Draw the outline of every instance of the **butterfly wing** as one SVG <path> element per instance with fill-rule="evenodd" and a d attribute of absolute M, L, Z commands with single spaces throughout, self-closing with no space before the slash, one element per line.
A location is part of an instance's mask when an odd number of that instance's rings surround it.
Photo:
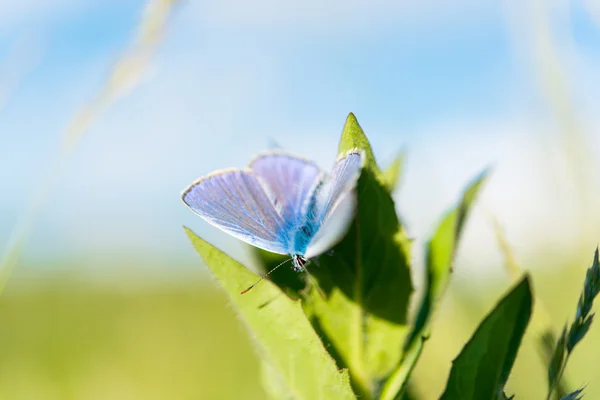
<path fill-rule="evenodd" d="M 325 184 L 319 188 L 316 198 L 315 214 L 318 221 L 321 221 L 319 229 L 308 245 L 305 256 L 311 258 L 327 251 L 340 241 L 346 233 L 353 219 L 356 207 L 355 187 L 360 174 L 364 158 L 359 150 L 352 150 L 337 161 L 330 176 Z"/>
<path fill-rule="evenodd" d="M 317 186 L 321 181 L 323 174 L 317 165 L 309 161 L 290 154 L 279 152 L 273 152 L 257 156 L 250 164 L 251 170 L 261 177 L 268 189 L 268 194 L 273 197 L 273 202 L 285 222 L 292 226 L 302 221 L 308 200 L 313 194 Z"/>
<path fill-rule="evenodd" d="M 209 223 L 243 241 L 255 246 L 274 253 L 287 254 L 287 245 L 289 241 L 286 235 L 285 222 L 277 212 L 259 177 L 251 171 L 223 170 L 200 179 L 183 191 L 182 196 L 183 202 L 197 214 Z"/>

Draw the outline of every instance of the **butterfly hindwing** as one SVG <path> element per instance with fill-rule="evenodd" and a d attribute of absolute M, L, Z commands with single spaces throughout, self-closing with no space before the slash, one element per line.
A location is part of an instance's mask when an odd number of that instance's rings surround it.
<path fill-rule="evenodd" d="M 251 170 L 261 177 L 267 189 L 268 194 L 273 197 L 273 202 L 282 218 L 292 227 L 303 222 L 306 205 L 324 175 L 316 164 L 296 156 L 279 151 L 260 155 L 250 163 Z"/>
<path fill-rule="evenodd" d="M 274 253 L 286 254 L 289 241 L 287 234 L 285 221 L 275 208 L 259 177 L 253 171 L 225 170 L 214 173 L 195 182 L 182 193 L 182 200 L 197 214 L 208 222 L 235 237 L 255 246 Z"/>

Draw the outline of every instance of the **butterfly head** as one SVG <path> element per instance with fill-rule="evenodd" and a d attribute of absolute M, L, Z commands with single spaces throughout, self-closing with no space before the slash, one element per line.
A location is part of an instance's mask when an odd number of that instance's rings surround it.
<path fill-rule="evenodd" d="M 307 264 L 307 260 L 304 256 L 296 254 L 292 256 L 293 264 L 293 269 L 298 272 L 305 271 L 305 265 Z"/>

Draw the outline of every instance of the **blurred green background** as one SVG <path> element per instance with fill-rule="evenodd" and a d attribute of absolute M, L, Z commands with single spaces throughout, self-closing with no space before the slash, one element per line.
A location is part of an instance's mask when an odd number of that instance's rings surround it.
<path fill-rule="evenodd" d="M 600 237 L 600 162 L 600 124 L 597 108 L 600 86 L 600 8 L 592 0 L 470 1 L 341 2 L 205 1 L 151 1 L 31 0 L 0 3 L 0 241 L 6 244 L 2 257 L 0 312 L 0 399 L 262 399 L 260 369 L 244 327 L 206 272 L 181 229 L 183 223 L 252 268 L 256 267 L 247 247 L 196 218 L 179 200 L 179 192 L 196 178 L 223 167 L 242 167 L 258 152 L 276 144 L 314 159 L 327 170 L 335 157 L 336 144 L 347 112 L 355 112 L 384 168 L 402 147 L 409 153 L 396 197 L 398 211 L 415 241 L 413 278 L 418 291 L 422 280 L 423 243 L 446 208 L 453 204 L 467 181 L 489 164 L 495 169 L 466 228 L 450 287 L 414 376 L 413 391 L 428 400 L 441 394 L 452 361 L 477 325 L 510 283 L 490 217 L 499 219 L 521 268 L 532 272 L 538 302 L 543 303 L 557 332 L 573 314 L 585 273 Z M 593 326 L 567 366 L 566 378 L 573 388 L 585 385 L 587 398 L 600 398 L 600 328 Z M 526 399 L 545 397 L 546 373 L 529 330 L 507 389 Z"/>
<path fill-rule="evenodd" d="M 40 280 L 39 275 L 26 271 L 18 274 L 2 299 L 1 314 L 2 325 L 0 353 L 0 398 L 11 399 L 229 399 L 239 398 L 258 399 L 264 398 L 259 382 L 259 370 L 247 336 L 220 293 L 199 274 L 192 275 L 185 281 L 160 282 L 143 284 L 103 284 L 82 279 L 70 272 Z"/>

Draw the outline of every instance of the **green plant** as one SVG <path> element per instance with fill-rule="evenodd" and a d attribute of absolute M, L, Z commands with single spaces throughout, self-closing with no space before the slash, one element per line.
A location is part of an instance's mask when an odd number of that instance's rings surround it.
<path fill-rule="evenodd" d="M 319 257 L 318 265 L 308 266 L 319 287 L 308 285 L 300 274 L 281 268 L 249 294 L 241 295 L 241 291 L 256 281 L 256 275 L 187 229 L 187 233 L 197 251 L 226 292 L 250 331 L 263 364 L 264 387 L 274 399 L 372 399 L 391 400 L 404 398 L 411 373 L 431 332 L 431 321 L 451 276 L 453 260 L 470 210 L 487 176 L 486 170 L 468 185 L 457 205 L 446 214 L 426 246 L 426 265 L 425 288 L 421 296 L 416 317 L 411 322 L 408 313 L 413 288 L 410 275 L 411 241 L 397 215 L 390 192 L 398 180 L 402 156 L 384 173 L 378 167 L 369 143 L 354 115 L 350 114 L 343 130 L 338 151 L 342 153 L 354 147 L 363 150 L 366 160 L 357 188 L 358 206 L 355 219 L 344 240 L 333 249 L 333 254 Z M 485 318 L 453 363 L 442 399 L 507 399 L 504 389 L 531 315 L 533 300 L 530 279 L 525 275 Z M 255 255 L 267 272 L 285 258 L 258 250 Z M 586 313 L 581 324 L 589 326 Z"/>
<path fill-rule="evenodd" d="M 594 314 L 591 311 L 594 299 L 600 292 L 600 262 L 598 249 L 596 249 L 592 265 L 587 271 L 583 290 L 579 298 L 576 310 L 576 316 L 568 330 L 566 325 L 562 331 L 561 335 L 556 344 L 548 369 L 548 377 L 549 387 L 547 399 L 551 399 L 554 392 L 560 383 L 568 360 L 577 344 L 585 337 L 593 321 Z M 579 399 L 583 389 L 579 389 L 562 398 L 564 399 Z"/>

